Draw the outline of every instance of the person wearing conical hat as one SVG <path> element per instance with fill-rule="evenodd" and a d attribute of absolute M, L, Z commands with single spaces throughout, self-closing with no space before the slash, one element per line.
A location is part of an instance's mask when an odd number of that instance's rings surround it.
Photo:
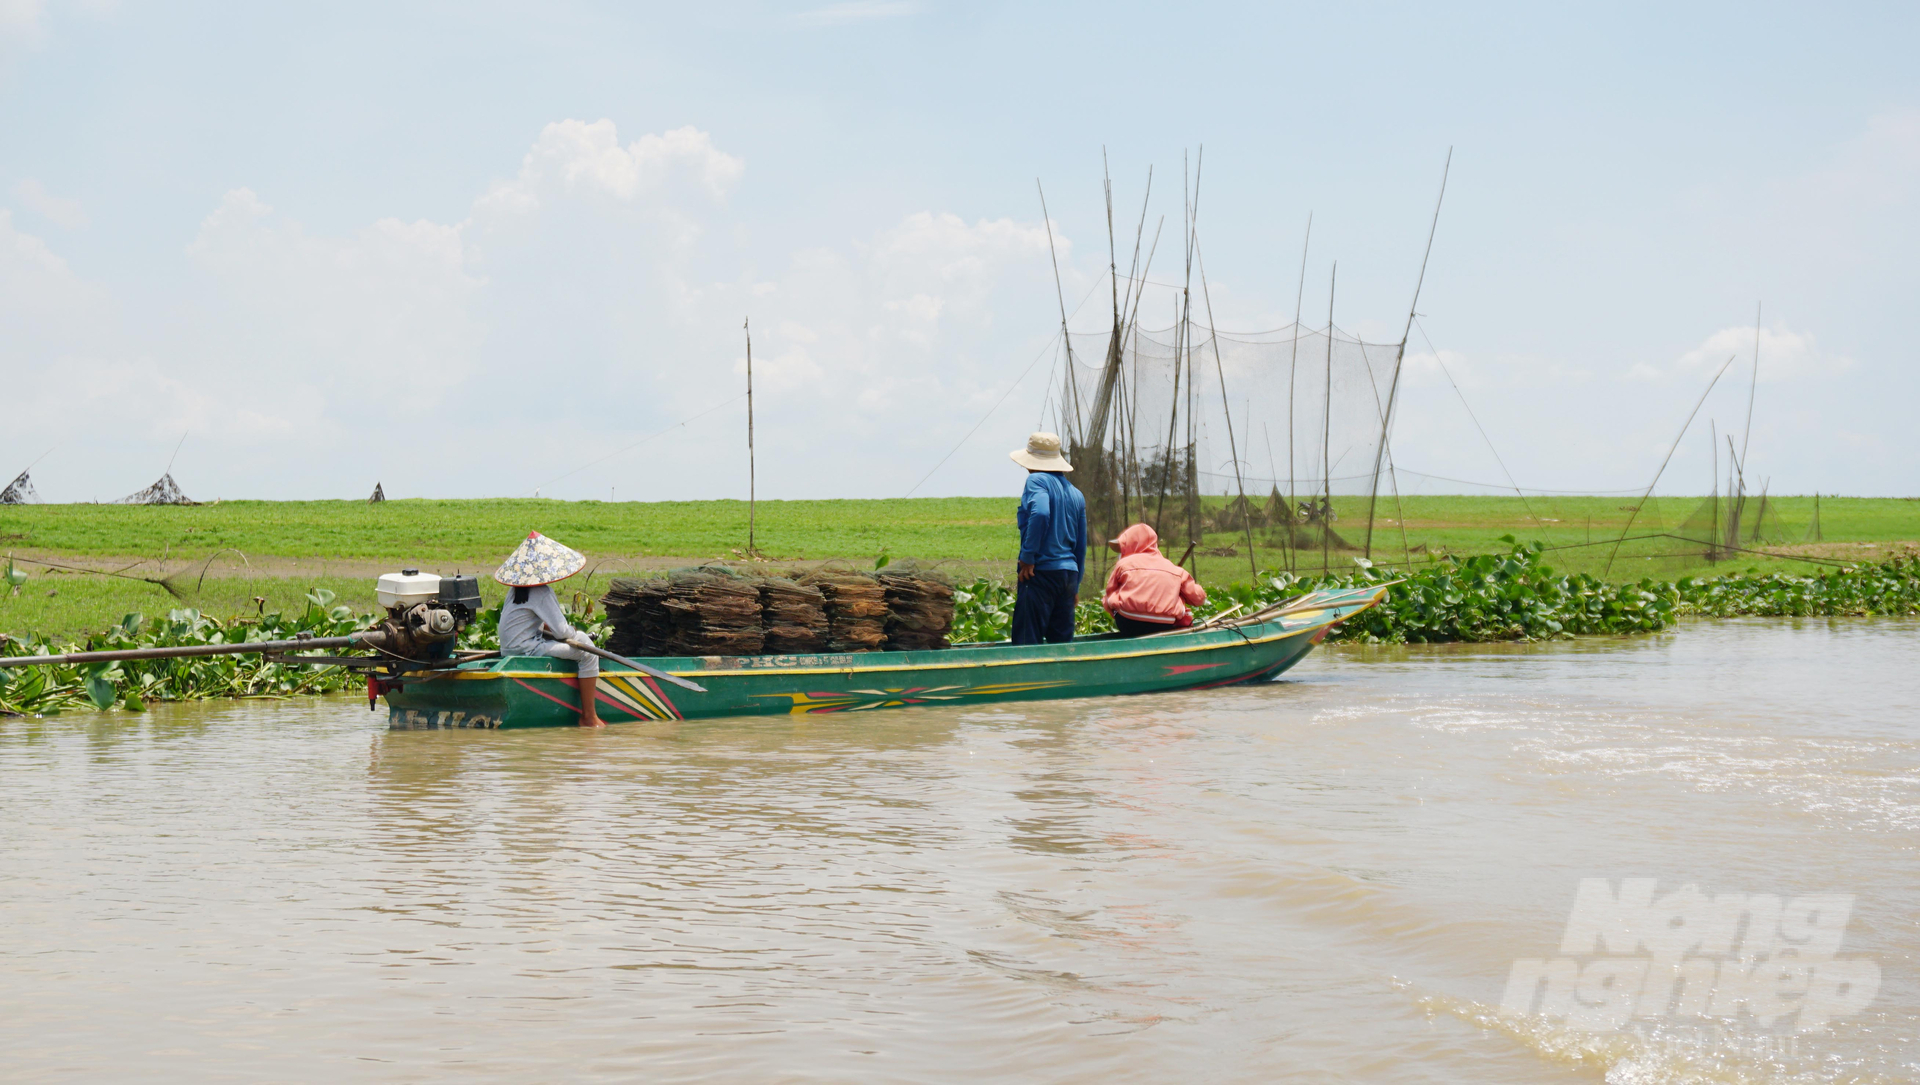
<path fill-rule="evenodd" d="M 585 556 L 533 530 L 493 575 L 496 581 L 513 589 L 503 607 L 498 628 L 501 655 L 546 656 L 573 660 L 576 664 L 582 727 L 602 727 L 596 704 L 599 658 L 584 648 L 593 646 L 591 639 L 568 623 L 551 584 L 578 573 L 586 564 Z"/>
<path fill-rule="evenodd" d="M 1026 448 L 1010 452 L 1010 458 L 1029 472 L 1017 514 L 1020 537 L 1016 597 L 1011 633 L 1012 644 L 1067 643 L 1073 638 L 1075 604 L 1085 564 L 1087 541 L 1085 498 L 1065 476 L 1074 469 L 1062 453 L 1058 435 L 1038 431 L 1030 436 Z"/>

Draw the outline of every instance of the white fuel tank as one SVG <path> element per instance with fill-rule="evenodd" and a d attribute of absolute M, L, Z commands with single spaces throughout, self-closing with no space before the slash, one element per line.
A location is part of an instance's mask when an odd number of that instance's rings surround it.
<path fill-rule="evenodd" d="M 419 603 L 431 601 L 437 597 L 441 578 L 435 574 L 410 569 L 397 573 L 382 574 L 378 579 L 375 597 L 382 607 L 409 607 Z"/>

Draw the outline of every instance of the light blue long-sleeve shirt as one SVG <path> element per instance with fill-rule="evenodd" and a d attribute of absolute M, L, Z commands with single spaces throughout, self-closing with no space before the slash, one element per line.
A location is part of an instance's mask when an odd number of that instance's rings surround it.
<path fill-rule="evenodd" d="M 1087 543 L 1087 533 L 1084 497 L 1062 473 L 1031 471 L 1028 475 L 1017 516 L 1021 537 L 1021 546 L 1018 560 L 1039 570 L 1069 570 L 1083 576 Z"/>
<path fill-rule="evenodd" d="M 540 631 L 543 624 L 551 628 L 556 639 L 565 640 L 577 631 L 567 622 L 555 592 L 549 584 L 528 588 L 528 601 L 524 603 L 513 602 L 513 589 L 509 588 L 498 627 L 498 636 L 502 653 L 506 655 L 540 655 L 544 646 L 551 641 Z"/>

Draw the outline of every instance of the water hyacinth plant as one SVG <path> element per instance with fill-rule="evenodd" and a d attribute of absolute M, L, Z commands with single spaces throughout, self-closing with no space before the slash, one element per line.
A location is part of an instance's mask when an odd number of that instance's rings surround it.
<path fill-rule="evenodd" d="M 90 705 L 101 709 L 116 706 L 139 712 L 148 701 L 286 695 L 335 691 L 352 685 L 357 679 L 339 668 L 320 668 L 272 662 L 257 654 L 134 661 L 0 670 L 0 713 L 42 713 Z M 303 613 L 290 617 L 277 613 L 223 621 L 193 609 L 172 610 L 166 617 L 149 620 L 130 613 L 120 623 L 77 644 L 55 644 L 42 638 L 0 639 L 0 652 L 11 656 L 178 646 L 244 643 L 292 638 L 302 631 L 326 638 L 366 628 L 367 623 L 345 606 L 331 606 L 333 593 L 317 588 Z"/>
<path fill-rule="evenodd" d="M 365 679 L 345 669 L 273 662 L 259 655 L 245 654 L 166 660 L 134 661 L 0 670 L 0 715 L 44 714 L 85 707 L 143 710 L 147 702 L 235 697 L 276 697 L 333 692 L 360 686 Z M 382 615 L 357 615 L 347 606 L 334 605 L 334 592 L 316 587 L 306 596 L 307 608 L 293 617 L 274 612 L 222 621 L 193 609 L 171 610 L 165 618 L 147 619 L 137 613 L 80 643 L 57 643 L 45 637 L 0 638 L 0 654 L 13 656 L 195 645 L 246 643 L 290 639 L 303 632 L 318 637 L 334 637 L 373 627 Z M 497 650 L 500 604 L 484 610 L 460 638 L 460 649 Z M 583 595 L 571 600 L 582 611 L 569 613 L 569 620 L 597 639 L 605 639 L 604 617 L 594 618 L 590 599 Z"/>
<path fill-rule="evenodd" d="M 1563 574 L 1546 564 L 1539 543 L 1522 544 L 1507 536 L 1508 554 L 1441 559 L 1415 570 L 1383 569 L 1356 559 L 1355 573 L 1334 577 L 1296 577 L 1283 573 L 1264 576 L 1256 585 L 1236 584 L 1210 587 L 1208 602 L 1194 611 L 1198 621 L 1238 604 L 1242 613 L 1315 591 L 1397 581 L 1382 604 L 1343 624 L 1328 638 L 1334 642 L 1417 643 L 1541 640 L 1585 635 L 1649 633 L 1664 629 L 1681 616 L 1813 616 L 1920 614 L 1920 560 L 1906 559 L 1803 576 L 1774 573 L 1616 585 L 1583 573 Z M 1015 593 L 1006 585 L 984 579 L 956 593 L 955 643 L 1007 638 Z M 1111 619 L 1096 601 L 1081 601 L 1076 614 L 1076 633 L 1083 636 L 1112 630 Z"/>

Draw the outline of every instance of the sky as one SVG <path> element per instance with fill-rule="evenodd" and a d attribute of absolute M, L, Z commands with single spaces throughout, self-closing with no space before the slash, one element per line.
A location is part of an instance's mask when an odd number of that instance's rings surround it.
<path fill-rule="evenodd" d="M 1527 488 L 1624 492 L 1649 485 L 1713 373 L 1735 356 L 1662 475 L 1661 492 L 1702 493 L 1712 484 L 1715 436 L 1751 427 L 1748 475 L 1777 493 L 1920 494 L 1913 406 L 1920 396 L 1909 310 L 1920 289 L 1920 69 L 1909 57 L 1920 9 L 1897 5 L 1038 5 L 897 0 L 678 4 L 160 4 L 0 0 L 0 477 L 28 466 L 45 501 L 114 500 L 171 472 L 195 499 L 409 497 L 521 496 L 638 500 L 747 496 L 744 321 L 752 320 L 758 495 L 792 499 L 1016 493 L 1021 477 L 1005 455 L 1048 418 L 1063 295 L 1076 332 L 1108 325 L 1104 153 L 1123 235 L 1132 233 L 1153 168 L 1149 221 L 1167 229 L 1142 306 L 1150 325 L 1172 320 L 1184 169 L 1203 157 L 1197 225 L 1217 327 L 1248 332 L 1324 321 L 1336 259 L 1335 324 L 1372 341 L 1401 339 L 1448 153 L 1452 160 L 1395 419 L 1392 455 L 1421 493 L 1476 491 L 1511 477 Z"/>

